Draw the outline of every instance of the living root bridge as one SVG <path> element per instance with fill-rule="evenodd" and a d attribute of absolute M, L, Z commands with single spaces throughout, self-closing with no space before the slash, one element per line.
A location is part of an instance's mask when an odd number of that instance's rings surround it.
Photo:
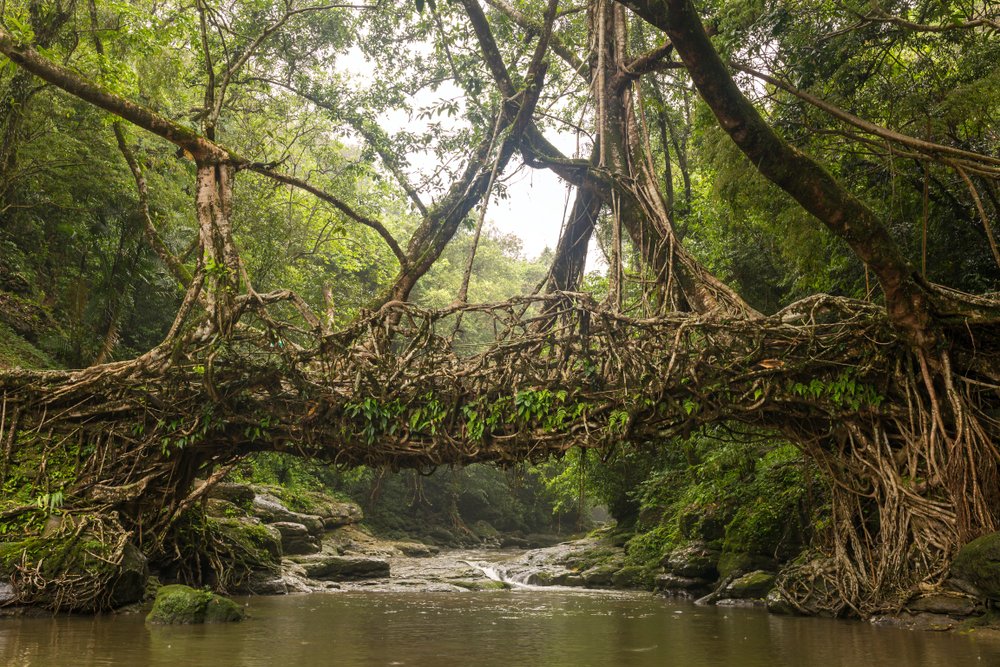
<path fill-rule="evenodd" d="M 997 368 L 996 338 L 984 336 L 966 348 L 944 351 L 936 363 L 949 365 L 944 381 L 931 380 L 926 361 L 901 342 L 879 306 L 826 296 L 812 297 L 765 319 L 728 319 L 680 314 L 639 319 L 608 310 L 583 294 L 561 293 L 431 311 L 394 301 L 339 332 L 324 334 L 279 323 L 268 314 L 268 299 L 254 299 L 229 337 L 187 335 L 139 359 L 72 372 L 4 371 L 0 376 L 3 406 L 3 471 L 35 465 L 37 487 L 54 485 L 45 472 L 72 451 L 73 478 L 62 483 L 67 512 L 119 512 L 127 528 L 155 535 L 205 490 L 191 491 L 196 476 L 221 476 L 228 464 L 256 451 L 283 451 L 344 466 L 427 467 L 454 463 L 536 461 L 571 448 L 652 445 L 712 422 L 737 422 L 785 434 L 826 470 L 833 494 L 833 518 L 821 563 L 797 570 L 784 584 L 793 602 L 839 613 L 851 608 L 863 615 L 895 605 L 915 582 L 940 578 L 957 545 L 998 525 L 998 386 L 971 368 Z"/>

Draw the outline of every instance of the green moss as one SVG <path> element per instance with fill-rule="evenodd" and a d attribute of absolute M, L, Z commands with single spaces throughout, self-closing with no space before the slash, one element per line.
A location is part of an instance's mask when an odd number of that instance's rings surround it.
<path fill-rule="evenodd" d="M 763 599 L 774 586 L 775 579 L 775 575 L 761 571 L 755 571 L 741 577 L 731 582 L 727 588 L 727 594 L 734 598 L 743 599 Z"/>
<path fill-rule="evenodd" d="M 619 559 L 621 553 L 618 547 L 607 545 L 602 545 L 578 553 L 574 553 L 563 562 L 566 567 L 578 571 L 584 571 L 595 567 L 604 566 Z"/>
<path fill-rule="evenodd" d="M 63 573 L 85 574 L 96 577 L 113 572 L 113 567 L 106 562 L 107 546 L 98 540 L 82 536 L 72 537 L 55 537 L 33 536 L 20 541 L 0 545 L 0 564 L 4 571 L 10 571 L 23 562 L 32 565 L 40 566 L 40 573 L 45 577 L 53 577 Z"/>
<path fill-rule="evenodd" d="M 636 534 L 625 544 L 626 557 L 625 564 L 635 566 L 655 566 L 677 546 L 676 533 L 665 526 L 661 525 L 649 531 Z"/>
<path fill-rule="evenodd" d="M 961 633 L 973 633 L 979 630 L 987 629 L 988 630 L 1000 630 L 1000 611 L 991 610 L 980 616 L 976 616 L 968 618 L 961 622 L 956 630 Z"/>
<path fill-rule="evenodd" d="M 632 565 L 624 567 L 620 569 L 612 575 L 612 583 L 616 588 L 637 589 L 652 589 L 655 578 L 654 570 L 646 567 Z"/>
<path fill-rule="evenodd" d="M 76 515 L 72 518 L 51 517 L 44 535 L 33 535 L 17 541 L 0 543 L 0 573 L 10 578 L 23 602 L 44 608 L 84 612 L 88 613 L 116 608 L 142 599 L 148 571 L 145 555 L 131 543 L 119 541 L 128 536 L 117 523 L 96 515 Z"/>
<path fill-rule="evenodd" d="M 219 536 L 223 542 L 229 545 L 234 555 L 244 564 L 252 568 L 265 567 L 279 563 L 281 555 L 281 547 L 280 536 L 276 536 L 273 531 L 266 526 L 237 518 L 207 518 L 206 522 L 209 530 Z"/>
<path fill-rule="evenodd" d="M 743 572 L 749 572 L 764 569 L 770 569 L 775 567 L 775 563 L 774 559 L 756 554 L 743 552 L 724 551 L 719 558 L 717 567 L 720 576 L 723 580 L 734 573 Z"/>
<path fill-rule="evenodd" d="M 231 600 L 204 590 L 199 590 L 179 584 L 160 587 L 158 591 L 152 609 L 146 619 L 146 623 L 159 624 L 192 624 L 226 622 L 243 620 L 243 609 Z"/>
<path fill-rule="evenodd" d="M 981 537 L 965 545 L 958 553 L 952 565 L 951 574 L 973 585 L 985 595 L 994 599 L 1000 599 L 1000 532 L 995 532 Z"/>
<path fill-rule="evenodd" d="M 44 352 L 14 332 L 7 324 L 0 322 L 0 368 L 11 367 L 18 367 L 34 369 L 56 368 L 57 364 Z"/>
<path fill-rule="evenodd" d="M 14 542 L 0 542 L 0 575 L 6 576 L 10 576 L 17 565 L 21 562 L 26 546 L 21 540 Z"/>

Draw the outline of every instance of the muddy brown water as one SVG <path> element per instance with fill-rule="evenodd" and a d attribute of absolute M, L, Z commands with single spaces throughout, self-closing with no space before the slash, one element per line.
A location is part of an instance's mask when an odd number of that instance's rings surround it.
<path fill-rule="evenodd" d="M 760 609 L 700 607 L 643 593 L 517 590 L 494 592 L 401 592 L 349 591 L 241 599 L 250 617 L 242 623 L 225 625 L 146 627 L 142 614 L 31 619 L 0 619 L 0 665 L 5 667 L 136 666 L 284 667 L 398 665 L 445 667 L 455 665 L 478 667 L 525 665 L 577 667 L 591 665 L 625 666 L 854 667 L 1000 667 L 1000 642 L 985 638 L 881 628 L 858 622 L 773 616 Z"/>

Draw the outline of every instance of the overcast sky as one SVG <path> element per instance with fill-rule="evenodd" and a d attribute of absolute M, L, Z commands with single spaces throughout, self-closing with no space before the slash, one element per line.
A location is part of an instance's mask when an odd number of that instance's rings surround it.
<path fill-rule="evenodd" d="M 555 249 L 567 205 L 567 186 L 549 170 L 521 167 L 517 174 L 512 173 L 521 163 L 516 155 L 504 175 L 507 185 L 508 199 L 491 199 L 486 219 L 503 232 L 514 234 L 522 240 L 524 255 L 529 258 L 537 257 L 546 248 Z M 363 86 L 370 82 L 372 66 L 356 47 L 338 61 L 338 69 L 350 75 L 353 84 Z M 392 133 L 405 129 L 416 131 L 426 127 L 430 121 L 395 110 L 385 113 L 378 122 L 387 132 Z M 415 109 L 431 106 L 443 99 L 461 97 L 461 91 L 448 81 L 434 91 L 424 90 L 409 100 Z M 574 156 L 577 144 L 575 134 L 547 131 L 545 136 L 567 156 Z M 408 157 L 414 175 L 431 172 L 437 160 L 428 154 L 415 154 Z M 447 121 L 447 116 L 434 119 L 439 122 Z"/>

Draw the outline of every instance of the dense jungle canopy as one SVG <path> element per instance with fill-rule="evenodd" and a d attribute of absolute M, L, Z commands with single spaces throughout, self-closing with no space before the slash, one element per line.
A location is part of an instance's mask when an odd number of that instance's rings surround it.
<path fill-rule="evenodd" d="M 221 479 L 235 462 L 257 452 L 280 451 L 346 466 L 428 467 L 451 463 L 539 461 L 577 447 L 657 449 L 711 426 L 782 437 L 811 460 L 830 488 L 830 523 L 815 536 L 815 557 L 785 576 L 789 595 L 821 596 L 827 609 L 865 614 L 891 607 L 914 585 L 939 581 L 959 546 L 1000 526 L 1000 13 L 990 0 L 635 0 L 271 1 L 3 0 L 0 4 L 0 366 L 2 396 L 0 478 L 23 465 L 28 451 L 42 456 L 35 486 L 70 512 L 102 517 L 129 541 L 153 540 L 204 493 L 195 478 Z M 527 170 L 549 170 L 570 187 L 564 217 L 532 221 L 560 231 L 558 245 L 538 258 L 524 258 L 517 240 L 490 226 L 490 206 Z M 15 503 L 2 511 L 5 521 L 33 514 L 39 505 Z M 69 460 L 72 475 L 43 478 L 46 465 Z"/>

